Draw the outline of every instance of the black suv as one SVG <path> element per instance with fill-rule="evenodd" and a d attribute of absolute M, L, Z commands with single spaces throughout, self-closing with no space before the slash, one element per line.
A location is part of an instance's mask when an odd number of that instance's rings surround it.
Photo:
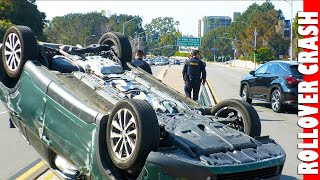
<path fill-rule="evenodd" d="M 253 98 L 254 99 L 270 102 L 273 111 L 280 112 L 284 110 L 285 105 L 297 105 L 297 94 L 298 84 L 303 78 L 302 74 L 298 72 L 298 63 L 295 61 L 279 61 L 277 60 L 266 63 L 260 67 L 255 71 L 251 71 L 248 76 L 244 77 L 241 81 L 240 90 L 240 95 L 245 102 L 251 103 Z"/>

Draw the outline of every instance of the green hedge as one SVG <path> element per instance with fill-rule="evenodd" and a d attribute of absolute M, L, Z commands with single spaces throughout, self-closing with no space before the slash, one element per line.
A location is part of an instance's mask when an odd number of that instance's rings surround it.
<path fill-rule="evenodd" d="M 189 53 L 182 52 L 176 51 L 178 52 L 175 52 L 174 56 L 187 57 L 188 57 Z"/>

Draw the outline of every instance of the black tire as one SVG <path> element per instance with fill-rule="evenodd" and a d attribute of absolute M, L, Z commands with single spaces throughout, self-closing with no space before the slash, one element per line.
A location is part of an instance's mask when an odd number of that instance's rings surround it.
<path fill-rule="evenodd" d="M 253 99 L 249 98 L 248 88 L 248 84 L 247 86 L 246 84 L 242 86 L 241 92 L 241 96 L 242 100 L 250 104 L 252 103 L 252 100 Z"/>
<path fill-rule="evenodd" d="M 24 64 L 29 60 L 37 60 L 39 53 L 38 46 L 36 38 L 33 32 L 29 27 L 25 26 L 11 26 L 6 32 L 3 39 L 2 57 L 2 61 L 3 67 L 7 75 L 12 78 L 19 78 L 21 74 Z M 5 44 L 15 45 L 14 48 L 8 46 Z"/>
<path fill-rule="evenodd" d="M 281 91 L 279 89 L 275 89 L 271 92 L 270 101 L 271 107 L 273 111 L 278 113 L 283 112 L 284 106 L 282 103 L 283 103 Z"/>
<path fill-rule="evenodd" d="M 114 49 L 114 52 L 119 59 L 121 60 L 122 64 L 126 64 L 126 62 L 131 62 L 132 58 L 132 50 L 131 45 L 127 37 L 122 34 L 123 33 L 115 32 L 108 32 L 101 36 L 101 37 L 98 42 L 98 44 L 103 45 L 108 45 Z"/>
<path fill-rule="evenodd" d="M 235 120 L 233 124 L 229 124 L 230 126 L 231 127 L 235 129 L 243 132 L 252 137 L 260 136 L 261 132 L 261 124 L 259 116 L 254 108 L 248 103 L 241 100 L 233 99 L 229 99 L 221 102 L 215 105 L 211 110 L 211 114 L 218 117 L 227 118 L 228 116 L 232 117 L 235 116 L 239 117 L 241 115 L 242 118 L 237 118 L 237 120 Z"/>
<path fill-rule="evenodd" d="M 140 100 L 123 100 L 118 103 L 112 111 L 107 124 L 106 139 L 107 148 L 111 159 L 114 164 L 119 168 L 133 174 L 141 170 L 150 151 L 157 149 L 160 142 L 160 131 L 156 114 L 150 105 L 146 101 Z M 125 133 L 117 128 L 113 124 L 117 119 L 119 111 L 124 125 L 126 117 L 131 120 L 130 116 L 134 117 L 135 124 L 130 125 L 126 130 Z M 136 129 L 137 134 L 134 141 L 134 136 L 129 137 L 129 133 L 134 131 Z M 125 117 L 122 113 L 126 109 L 130 114 Z M 130 145 L 129 141 L 134 142 L 134 148 Z M 122 127 L 122 121 L 115 122 Z M 111 133 L 119 136 L 117 137 L 113 135 L 112 139 Z M 122 155 L 127 156 L 122 159 Z M 124 146 L 121 152 L 121 146 Z M 129 123 L 128 119 L 127 121 L 128 125 Z M 131 152 L 129 151 L 131 148 Z M 119 150 L 119 152 L 115 151 Z"/>

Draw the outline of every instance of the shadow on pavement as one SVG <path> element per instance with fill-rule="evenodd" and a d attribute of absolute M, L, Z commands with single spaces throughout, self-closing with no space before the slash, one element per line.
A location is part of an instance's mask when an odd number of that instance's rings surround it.
<path fill-rule="evenodd" d="M 287 106 L 284 111 L 284 112 L 281 113 L 286 114 L 297 114 L 298 112 L 298 111 L 297 107 L 289 106 Z M 256 102 L 258 103 L 252 103 L 253 106 L 258 106 L 270 109 L 271 111 L 271 107 L 270 103 L 260 102 Z"/>
<path fill-rule="evenodd" d="M 297 180 L 297 178 L 292 176 L 282 175 L 281 174 L 280 180 Z"/>

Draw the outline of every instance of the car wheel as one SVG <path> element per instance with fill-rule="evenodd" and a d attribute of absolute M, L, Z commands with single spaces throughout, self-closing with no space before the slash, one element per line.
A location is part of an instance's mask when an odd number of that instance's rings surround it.
<path fill-rule="evenodd" d="M 132 52 L 131 45 L 127 37 L 122 34 L 123 33 L 115 32 L 108 32 L 101 36 L 101 37 L 98 42 L 98 44 L 103 45 L 107 45 L 112 48 L 117 57 L 119 58 L 122 64 L 126 64 L 126 62 L 131 62 L 132 58 Z"/>
<path fill-rule="evenodd" d="M 227 118 L 225 122 L 223 120 L 221 121 L 220 122 L 225 124 L 232 128 L 240 131 L 245 133 L 251 137 L 260 136 L 261 132 L 261 124 L 260 119 L 255 109 L 248 103 L 241 100 L 233 99 L 228 99 L 230 100 L 225 100 L 215 105 L 211 110 L 211 114 L 217 117 L 223 118 Z"/>
<path fill-rule="evenodd" d="M 249 97 L 248 89 L 248 85 L 243 85 L 241 92 L 241 94 L 242 100 L 248 102 L 250 105 L 252 103 L 252 99 L 250 98 Z"/>
<path fill-rule="evenodd" d="M 279 89 L 276 89 L 272 91 L 271 96 L 271 107 L 273 111 L 278 113 L 283 111 L 283 107 L 284 105 L 282 103 L 281 93 Z"/>
<path fill-rule="evenodd" d="M 5 71 L 8 76 L 12 78 L 18 78 L 22 71 L 24 64 L 29 60 L 37 59 L 39 54 L 37 41 L 35 36 L 33 32 L 29 27 L 25 26 L 13 26 L 8 29 L 5 34 L 3 39 L 2 56 L 2 63 Z"/>
<path fill-rule="evenodd" d="M 156 114 L 148 102 L 141 100 L 123 100 L 118 103 L 112 111 L 109 118 L 107 125 L 106 138 L 107 138 L 106 143 L 110 158 L 117 167 L 123 170 L 128 170 L 128 172 L 134 173 L 141 170 L 150 151 L 157 149 L 160 141 L 160 132 Z"/>

